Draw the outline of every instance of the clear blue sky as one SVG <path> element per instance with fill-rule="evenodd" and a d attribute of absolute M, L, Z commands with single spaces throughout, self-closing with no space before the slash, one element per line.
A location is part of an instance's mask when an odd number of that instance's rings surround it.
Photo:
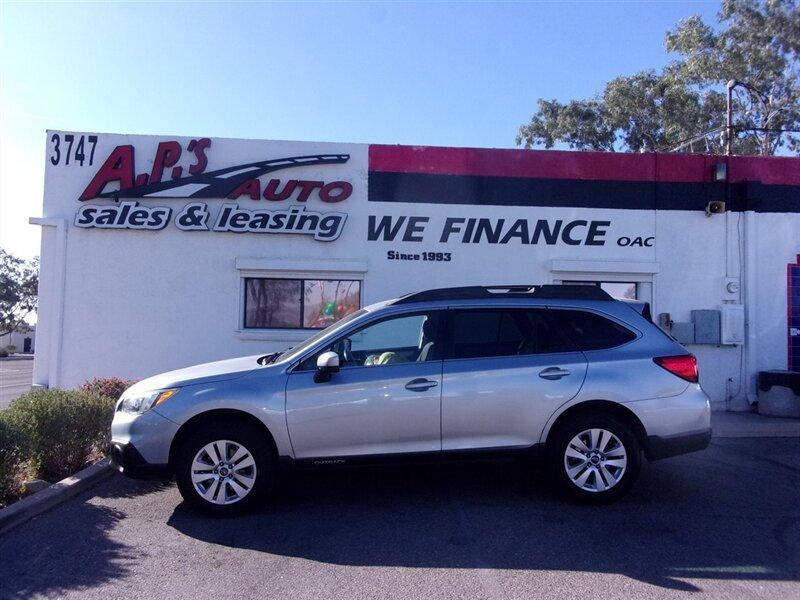
<path fill-rule="evenodd" d="M 475 2 L 203 3 L 98 3 L 64 4 L 15 3 L 0 0 L 0 246 L 27 257 L 38 253 L 38 229 L 27 225 L 27 216 L 40 215 L 46 128 L 109 132 L 495 147 L 513 147 L 518 126 L 530 118 L 538 98 L 569 99 L 594 95 L 612 77 L 662 65 L 668 60 L 663 44 L 665 31 L 682 18 L 698 13 L 712 22 L 720 3 L 693 1 L 479 3 Z"/>

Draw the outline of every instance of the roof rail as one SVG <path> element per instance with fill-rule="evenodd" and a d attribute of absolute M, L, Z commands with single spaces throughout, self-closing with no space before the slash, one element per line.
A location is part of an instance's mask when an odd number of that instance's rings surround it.
<path fill-rule="evenodd" d="M 535 285 L 526 284 L 516 285 L 471 286 L 433 289 L 409 294 L 401 297 L 393 302 L 394 305 L 443 300 L 458 300 L 496 298 L 500 297 L 511 298 L 577 299 L 592 300 L 614 300 L 609 294 L 596 285 Z"/>

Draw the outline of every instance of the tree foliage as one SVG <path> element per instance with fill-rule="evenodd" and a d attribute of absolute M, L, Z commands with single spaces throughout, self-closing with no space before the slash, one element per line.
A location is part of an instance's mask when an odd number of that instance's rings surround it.
<path fill-rule="evenodd" d="M 38 277 L 39 266 L 38 257 L 28 261 L 16 257 L 0 248 L 0 335 L 4 335 L 13 331 L 23 331 L 27 330 L 25 318 L 36 309 L 37 303 Z"/>
<path fill-rule="evenodd" d="M 535 113 L 530 122 L 521 126 L 515 142 L 525 147 L 542 146 L 550 148 L 559 143 L 573 149 L 605 151 L 666 151 L 699 137 L 681 150 L 720 153 L 724 151 L 723 133 L 726 114 L 726 82 L 733 80 L 743 83 L 734 88 L 734 153 L 774 155 L 781 148 L 800 154 L 800 135 L 789 130 L 800 130 L 800 7 L 797 0 L 723 0 L 716 28 L 706 24 L 699 15 L 684 19 L 666 34 L 666 50 L 676 56 L 661 72 L 650 70 L 616 78 L 607 83 L 602 95 L 591 99 L 565 102 L 540 99 Z"/>

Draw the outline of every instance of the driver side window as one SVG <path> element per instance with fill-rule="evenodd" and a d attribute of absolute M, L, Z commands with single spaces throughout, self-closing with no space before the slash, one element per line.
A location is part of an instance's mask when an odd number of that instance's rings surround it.
<path fill-rule="evenodd" d="M 341 367 L 370 366 L 382 366 L 400 363 L 439 360 L 441 356 L 441 344 L 438 339 L 439 327 L 439 311 L 434 312 L 397 315 L 370 324 L 337 340 L 302 363 L 300 370 L 312 370 L 316 368 L 316 357 L 324 351 L 333 351 L 339 355 Z"/>

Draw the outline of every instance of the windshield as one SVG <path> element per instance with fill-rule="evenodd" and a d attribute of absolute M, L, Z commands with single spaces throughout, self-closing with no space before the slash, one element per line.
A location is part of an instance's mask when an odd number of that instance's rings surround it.
<path fill-rule="evenodd" d="M 279 356 L 279 361 L 290 361 L 302 354 L 306 350 L 315 344 L 319 340 L 331 333 L 338 330 L 367 313 L 366 309 L 362 309 L 350 314 L 328 327 L 319 331 L 312 336 L 288 350 Z"/>

